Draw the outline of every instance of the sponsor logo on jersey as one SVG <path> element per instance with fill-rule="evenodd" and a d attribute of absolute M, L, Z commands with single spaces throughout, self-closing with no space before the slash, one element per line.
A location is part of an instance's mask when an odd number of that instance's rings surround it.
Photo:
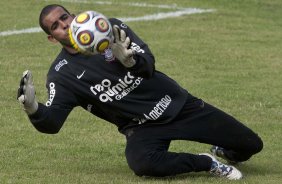
<path fill-rule="evenodd" d="M 126 29 L 127 28 L 129 27 L 124 23 L 121 23 L 120 26 L 121 27 Z"/>
<path fill-rule="evenodd" d="M 139 123 L 137 124 L 142 124 L 146 122 L 148 120 L 144 118 L 133 118 L 132 121 L 135 121 Z"/>
<path fill-rule="evenodd" d="M 148 114 L 143 114 L 146 119 L 149 120 L 157 120 L 165 111 L 168 107 L 172 101 L 171 97 L 169 95 L 165 95 L 153 108 Z"/>
<path fill-rule="evenodd" d="M 77 75 L 77 79 L 81 79 L 84 74 L 86 70 L 85 70 L 79 75 Z"/>
<path fill-rule="evenodd" d="M 138 53 L 144 53 L 146 52 L 142 49 L 141 48 L 139 45 L 133 42 L 131 42 L 131 49 Z"/>
<path fill-rule="evenodd" d="M 137 88 L 140 84 L 142 82 L 143 78 L 139 77 L 136 77 L 130 74 L 130 72 L 128 72 L 123 78 L 119 79 L 118 78 L 118 83 L 114 84 L 113 83 L 113 82 L 108 79 L 106 79 L 102 80 L 100 84 L 96 84 L 96 85 L 90 87 L 90 91 L 95 95 L 99 95 L 99 100 L 102 102 L 111 102 L 114 100 L 120 100 L 126 96 L 132 91 Z"/>
<path fill-rule="evenodd" d="M 55 83 L 51 82 L 49 85 L 50 90 L 49 88 L 50 92 L 49 90 L 49 99 L 46 103 L 46 106 L 51 106 L 56 93 L 55 87 Z"/>
<path fill-rule="evenodd" d="M 68 64 L 67 60 L 64 59 L 60 61 L 59 62 L 55 67 L 55 70 L 58 72 L 62 66 L 63 66 L 67 64 Z"/>

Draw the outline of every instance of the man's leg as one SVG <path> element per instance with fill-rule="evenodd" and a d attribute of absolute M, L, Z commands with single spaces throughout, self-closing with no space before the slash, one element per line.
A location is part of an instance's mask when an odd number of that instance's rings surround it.
<path fill-rule="evenodd" d="M 237 120 L 233 117 L 218 109 L 209 104 L 199 99 L 192 102 L 187 102 L 183 109 L 177 118 L 174 120 L 177 127 L 181 132 L 179 137 L 176 136 L 176 139 L 182 139 L 195 141 L 214 145 L 222 147 L 226 150 L 226 156 L 229 160 L 234 161 L 239 161 L 239 162 L 248 160 L 251 156 L 261 151 L 263 147 L 263 143 L 259 136 L 250 129 Z"/>
<path fill-rule="evenodd" d="M 194 171 L 208 171 L 211 166 L 211 159 L 202 155 L 196 155 L 188 153 L 175 153 L 167 151 L 171 140 L 189 140 L 221 146 L 231 151 L 230 159 L 241 161 L 247 160 L 254 154 L 258 152 L 262 149 L 262 142 L 258 136 L 251 130 L 236 120 L 232 117 L 208 104 L 198 99 L 194 99 L 187 102 L 181 112 L 173 122 L 161 125 L 154 125 L 146 127 L 137 127 L 129 130 L 127 136 L 127 140 L 126 155 L 129 166 L 138 175 L 165 176 L 172 175 Z"/>
<path fill-rule="evenodd" d="M 169 176 L 184 173 L 202 171 L 209 171 L 211 167 L 212 161 L 211 159 L 203 155 L 196 155 L 188 153 L 179 153 L 169 152 L 168 150 L 170 142 L 168 138 L 170 134 L 174 134 L 173 130 L 170 129 L 165 126 L 152 126 L 154 127 L 149 127 L 130 129 L 130 136 L 127 135 L 126 156 L 129 167 L 134 171 L 136 175 L 141 176 Z"/>
<path fill-rule="evenodd" d="M 241 172 L 234 167 L 223 164 L 218 161 L 212 156 L 208 154 L 196 154 L 198 155 L 187 153 L 176 153 L 168 151 L 170 140 L 166 139 L 172 136 L 169 134 L 174 134 L 176 129 L 170 127 L 164 126 L 156 126 L 149 128 L 149 127 L 138 129 L 132 129 L 127 133 L 127 137 L 126 156 L 128 163 L 129 167 L 134 171 L 136 175 L 141 176 L 169 176 L 183 173 L 205 171 L 209 171 L 213 175 L 224 177 L 231 180 L 237 180 L 242 178 Z"/>

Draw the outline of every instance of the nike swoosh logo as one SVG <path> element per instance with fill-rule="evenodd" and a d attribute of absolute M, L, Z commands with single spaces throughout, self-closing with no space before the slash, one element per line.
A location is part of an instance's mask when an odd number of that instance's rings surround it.
<path fill-rule="evenodd" d="M 85 72 L 85 70 L 79 75 L 77 75 L 77 79 L 81 79 L 82 75 L 83 76 Z"/>

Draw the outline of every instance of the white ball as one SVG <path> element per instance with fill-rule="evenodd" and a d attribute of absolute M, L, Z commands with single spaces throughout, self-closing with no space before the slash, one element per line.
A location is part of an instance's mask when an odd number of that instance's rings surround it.
<path fill-rule="evenodd" d="M 113 41 L 114 37 L 113 39 L 112 27 L 108 19 L 103 15 L 102 14 L 95 11 L 86 11 L 82 13 L 81 13 L 75 17 L 70 26 L 69 33 L 70 40 L 74 48 L 80 52 L 86 54 L 92 54 L 103 53 L 110 45 Z"/>

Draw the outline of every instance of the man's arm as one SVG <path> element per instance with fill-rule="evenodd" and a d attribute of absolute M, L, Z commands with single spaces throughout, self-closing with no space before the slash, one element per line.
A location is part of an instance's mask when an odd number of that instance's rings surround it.
<path fill-rule="evenodd" d="M 36 129 L 40 132 L 50 134 L 54 134 L 59 132 L 65 121 L 70 112 L 71 112 L 72 108 L 54 107 L 48 107 L 41 103 L 38 103 L 38 110 L 33 114 L 28 116 L 31 122 Z"/>
<path fill-rule="evenodd" d="M 113 31 L 115 39 L 112 49 L 114 54 L 119 60 L 124 60 L 120 62 L 134 75 L 139 76 L 145 78 L 150 78 L 153 74 L 155 70 L 155 61 L 154 57 L 149 48 L 147 44 L 142 41 L 129 27 L 118 19 L 109 19 L 113 26 Z"/>
<path fill-rule="evenodd" d="M 17 99 L 21 103 L 31 122 L 35 128 L 39 131 L 43 133 L 53 134 L 58 133 L 66 119 L 69 114 L 73 108 L 75 103 L 75 97 L 69 92 L 59 85 L 54 82 L 47 82 L 48 93 L 49 95 L 49 99 L 46 103 L 46 105 L 37 102 L 35 98 L 35 90 L 33 84 L 32 75 L 30 71 L 25 71 L 23 74 L 18 91 Z"/>

